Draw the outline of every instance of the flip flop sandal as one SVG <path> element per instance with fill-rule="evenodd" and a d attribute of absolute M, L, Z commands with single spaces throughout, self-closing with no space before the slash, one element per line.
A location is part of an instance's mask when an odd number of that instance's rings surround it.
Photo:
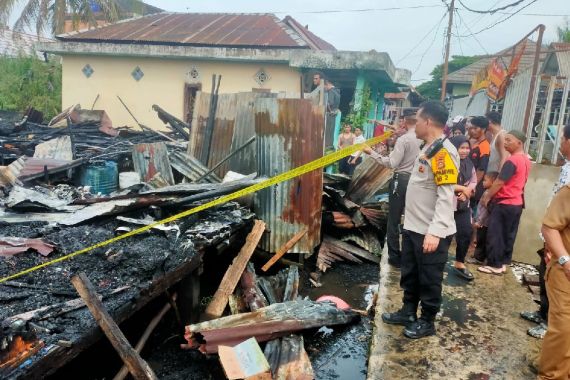
<path fill-rule="evenodd" d="M 501 276 L 505 273 L 504 272 L 501 267 L 500 269 L 499 269 L 488 266 L 481 266 L 476 269 L 480 272 L 488 274 L 492 274 L 494 275 Z"/>
<path fill-rule="evenodd" d="M 475 280 L 474 279 L 474 277 L 472 273 L 466 268 L 458 268 L 454 267 L 454 270 L 456 274 L 457 275 L 463 279 L 469 281 Z"/>

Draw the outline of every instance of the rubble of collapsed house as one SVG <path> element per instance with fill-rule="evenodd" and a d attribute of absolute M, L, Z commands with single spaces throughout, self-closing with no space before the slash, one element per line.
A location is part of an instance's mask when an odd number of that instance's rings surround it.
<path fill-rule="evenodd" d="M 46 124 L 32 111 L 15 121 L 4 118 L 1 123 L 0 210 L 0 279 L 33 268 L 40 270 L 0 283 L 0 378 L 40 378 L 56 371 L 98 340 L 104 332 L 127 366 L 121 371 L 153 379 L 152 371 L 138 354 L 146 340 L 142 339 L 134 350 L 116 327 L 158 296 L 166 293 L 171 301 L 145 333 L 147 337 L 163 315 L 178 304 L 171 288 L 189 275 L 199 275 L 205 252 L 223 251 L 245 237 L 245 241 L 202 316 L 202 322 L 186 326 L 187 347 L 212 355 L 221 347 L 233 347 L 252 338 L 265 345 L 264 353 L 273 378 L 312 378 L 312 367 L 303 346 L 302 330 L 350 323 L 358 319 L 359 312 L 327 300 L 319 302 L 301 298 L 298 267 L 315 251 L 316 262 L 310 275 L 313 286 L 320 286 L 321 276 L 338 261 L 378 263 L 388 206 L 380 194 L 392 173 L 371 159 L 365 159 L 352 178 L 317 171 L 249 196 L 158 226 L 155 222 L 246 187 L 322 156 L 322 109 L 303 99 L 278 99 L 266 94 L 225 94 L 218 97 L 199 93 L 191 127 L 156 105 L 154 109 L 170 130 L 164 133 L 139 124 L 139 128 L 114 127 L 105 111 L 82 110 L 80 106 L 71 107 Z M 145 232 L 102 246 L 97 245 L 149 225 Z M 250 260 L 254 254 L 268 261 L 256 270 Z M 277 264 L 295 264 L 271 276 L 264 272 L 278 270 Z M 296 122 L 267 115 L 282 112 Z M 224 114 L 209 105 L 215 101 Z M 305 147 L 295 143 L 297 138 L 305 140 Z M 226 101 L 235 105 L 235 109 L 222 106 Z"/>

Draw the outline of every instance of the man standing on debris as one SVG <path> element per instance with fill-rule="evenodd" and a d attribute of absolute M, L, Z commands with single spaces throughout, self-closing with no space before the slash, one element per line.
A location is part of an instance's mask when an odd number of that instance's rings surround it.
<path fill-rule="evenodd" d="M 543 342 L 539 368 L 539 379 L 570 379 L 570 244 L 570 186 L 566 185 L 558 191 L 547 210 L 542 225 L 542 232 L 548 247 L 552 255 L 545 274 L 546 286 L 549 300 L 548 323 L 548 329 Z M 566 159 L 570 159 L 570 124 L 563 129 L 560 149 Z"/>
<path fill-rule="evenodd" d="M 382 165 L 386 167 L 394 169 L 394 174 L 389 185 L 389 211 L 387 221 L 387 232 L 388 260 L 389 264 L 400 269 L 401 263 L 400 228 L 402 216 L 404 212 L 406 198 L 406 194 L 411 172 L 415 161 L 419 153 L 421 141 L 416 136 L 415 126 L 416 124 L 416 111 L 412 109 L 404 109 L 403 115 L 407 132 L 397 139 L 393 149 L 389 156 L 383 156 L 369 148 L 364 149 L 364 152 L 368 154 Z"/>
<path fill-rule="evenodd" d="M 440 310 L 442 299 L 442 285 L 444 268 L 448 258 L 449 237 L 456 232 L 453 201 L 455 186 L 458 178 L 459 156 L 455 147 L 444 135 L 444 128 L 449 114 L 443 103 L 430 101 L 422 104 L 418 112 L 415 132 L 417 137 L 425 143 L 414 163 L 407 192 L 403 236 L 401 278 L 400 284 L 404 291 L 402 308 L 398 312 L 382 314 L 384 323 L 405 325 L 404 334 L 407 338 L 416 339 L 436 334 L 434 319 Z M 417 319 L 417 308 L 421 302 L 421 317 Z"/>

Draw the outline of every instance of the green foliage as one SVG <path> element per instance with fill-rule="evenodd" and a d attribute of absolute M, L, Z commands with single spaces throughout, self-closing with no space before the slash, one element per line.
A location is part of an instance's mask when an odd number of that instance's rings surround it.
<path fill-rule="evenodd" d="M 23 112 L 30 106 L 44 113 L 44 118 L 48 119 L 56 115 L 61 112 L 61 96 L 62 76 L 61 65 L 54 60 L 47 63 L 41 61 L 34 57 L 30 57 L 12 58 L 0 56 L 0 109 Z"/>
<path fill-rule="evenodd" d="M 443 74 L 443 63 L 435 67 L 430 74 L 432 79 L 417 86 L 417 90 L 421 95 L 430 100 L 439 100 L 441 96 L 441 86 Z M 479 58 L 474 56 L 452 56 L 452 58 L 449 62 L 449 67 L 448 72 L 451 73 L 471 64 L 479 60 Z"/>
<path fill-rule="evenodd" d="M 560 27 L 557 28 L 557 32 L 559 41 L 560 42 L 570 43 L 570 23 L 567 18 L 564 25 Z"/>
<path fill-rule="evenodd" d="M 370 109 L 372 105 L 371 92 L 369 85 L 365 85 L 359 94 L 355 95 L 360 97 L 360 106 L 353 105 L 353 106 L 349 114 L 345 116 L 344 123 L 350 124 L 354 128 L 358 127 L 362 129 L 368 122 Z M 357 103 L 356 99 L 354 103 Z"/>

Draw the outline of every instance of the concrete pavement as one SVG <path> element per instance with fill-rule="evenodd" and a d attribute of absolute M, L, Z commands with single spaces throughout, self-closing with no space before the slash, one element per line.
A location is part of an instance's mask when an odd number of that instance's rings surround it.
<path fill-rule="evenodd" d="M 470 284 L 456 277 L 447 264 L 444 282 L 444 298 L 442 310 L 436 321 L 437 335 L 415 341 L 408 339 L 402 335 L 403 327 L 384 324 L 381 319 L 381 313 L 400 309 L 402 294 L 399 284 L 399 273 L 387 264 L 387 254 L 383 254 L 380 270 L 380 283 L 369 362 L 367 380 L 384 379 L 456 379 L 475 380 L 492 379 L 534 379 L 536 375 L 535 363 L 541 342 L 528 336 L 525 331 L 534 325 L 519 317 L 520 311 L 537 309 L 537 304 L 533 302 L 529 292 L 517 282 L 510 270 L 503 276 L 487 275 L 476 272 L 476 267 L 469 266 L 476 278 Z"/>

